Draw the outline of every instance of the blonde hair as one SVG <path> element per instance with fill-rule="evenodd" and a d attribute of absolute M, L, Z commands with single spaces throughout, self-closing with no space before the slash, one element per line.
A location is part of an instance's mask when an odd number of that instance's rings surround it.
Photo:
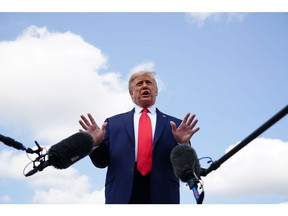
<path fill-rule="evenodd" d="M 130 77 L 128 85 L 129 93 L 132 89 L 132 84 L 135 79 L 140 76 L 144 75 L 148 75 L 155 81 L 156 89 L 157 87 L 156 76 L 156 72 L 150 71 L 139 71 L 134 73 L 130 76 Z"/>

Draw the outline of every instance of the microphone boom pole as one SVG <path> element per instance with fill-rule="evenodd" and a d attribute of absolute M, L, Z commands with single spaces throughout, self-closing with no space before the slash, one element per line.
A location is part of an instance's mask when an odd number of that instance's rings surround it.
<path fill-rule="evenodd" d="M 206 176 L 211 172 L 217 169 L 227 160 L 239 151 L 253 140 L 278 121 L 285 116 L 288 112 L 288 105 L 287 105 L 277 113 L 262 125 L 248 136 L 232 149 L 224 155 L 219 159 L 211 164 L 207 169 L 203 169 L 203 167 L 200 174 L 202 176 Z"/>

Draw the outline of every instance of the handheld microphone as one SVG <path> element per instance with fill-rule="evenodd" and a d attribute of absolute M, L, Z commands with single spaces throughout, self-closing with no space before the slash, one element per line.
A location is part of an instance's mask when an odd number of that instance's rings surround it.
<path fill-rule="evenodd" d="M 42 159 L 39 165 L 34 167 L 31 171 L 24 175 L 27 177 L 34 174 L 39 171 L 41 171 L 45 168 L 51 165 L 55 168 L 60 169 L 65 169 L 86 156 L 92 151 L 93 145 L 93 139 L 91 135 L 85 132 L 78 132 L 50 147 L 47 153 L 48 157 L 48 160 Z"/>
<path fill-rule="evenodd" d="M 204 191 L 200 194 L 199 195 L 197 183 L 199 183 L 200 174 L 201 170 L 200 163 L 199 163 L 197 155 L 194 149 L 189 145 L 179 144 L 172 149 L 170 156 L 170 158 L 175 175 L 183 182 L 186 182 L 189 186 L 189 187 L 193 192 L 194 196 L 196 200 L 197 204 L 201 204 L 203 202 L 204 196 Z"/>

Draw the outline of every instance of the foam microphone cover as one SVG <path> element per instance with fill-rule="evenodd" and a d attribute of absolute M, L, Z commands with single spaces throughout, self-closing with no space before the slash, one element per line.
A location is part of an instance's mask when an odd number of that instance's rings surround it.
<path fill-rule="evenodd" d="M 190 145 L 183 144 L 179 144 L 172 149 L 170 156 L 170 158 L 172 165 L 175 174 L 181 181 L 186 182 L 191 179 L 194 178 L 194 173 L 198 176 L 199 176 L 201 167 L 200 166 L 196 152 Z"/>
<path fill-rule="evenodd" d="M 48 159 L 51 165 L 58 169 L 63 169 L 67 168 L 76 162 L 88 155 L 91 151 L 93 147 L 93 139 L 91 135 L 85 132 L 79 132 L 75 134 L 74 134 L 69 137 L 50 147 L 48 151 Z"/>

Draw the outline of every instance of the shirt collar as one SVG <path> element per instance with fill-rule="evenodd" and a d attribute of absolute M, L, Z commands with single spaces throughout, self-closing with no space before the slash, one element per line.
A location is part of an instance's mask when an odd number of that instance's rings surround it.
<path fill-rule="evenodd" d="M 148 108 L 149 112 L 153 115 L 156 114 L 156 108 L 155 104 L 149 107 Z M 137 105 L 135 105 L 135 113 L 140 114 L 143 109 L 143 108 Z"/>

